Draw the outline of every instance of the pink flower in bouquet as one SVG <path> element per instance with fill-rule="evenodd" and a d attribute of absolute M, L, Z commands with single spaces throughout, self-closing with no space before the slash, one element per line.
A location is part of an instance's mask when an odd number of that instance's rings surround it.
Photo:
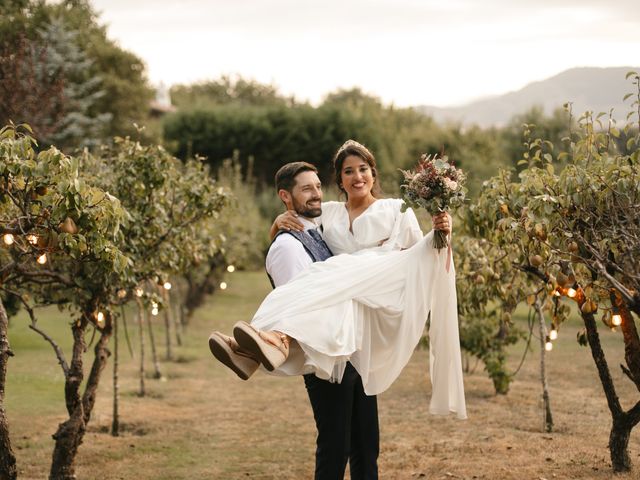
<path fill-rule="evenodd" d="M 432 215 L 456 208 L 463 203 L 466 195 L 466 189 L 464 185 L 466 178 L 463 172 L 451 164 L 446 156 L 439 157 L 436 155 L 432 157 L 426 154 L 421 156 L 415 171 L 402 171 L 406 182 L 402 186 L 404 203 L 404 210 L 408 207 L 425 209 Z M 434 247 L 440 249 L 447 246 L 447 237 L 442 231 L 435 231 L 434 236 Z"/>

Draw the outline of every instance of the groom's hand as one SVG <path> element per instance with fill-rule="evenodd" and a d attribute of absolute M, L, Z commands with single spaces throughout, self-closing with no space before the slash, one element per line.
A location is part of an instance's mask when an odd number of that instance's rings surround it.
<path fill-rule="evenodd" d="M 434 230 L 438 230 L 443 231 L 448 236 L 452 231 L 452 217 L 446 212 L 442 212 L 432 217 L 432 222 Z"/>

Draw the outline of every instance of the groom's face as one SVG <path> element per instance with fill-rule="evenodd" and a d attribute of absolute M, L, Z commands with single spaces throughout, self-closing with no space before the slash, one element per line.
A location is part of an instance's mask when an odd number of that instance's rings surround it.
<path fill-rule="evenodd" d="M 295 184 L 290 194 L 291 204 L 287 206 L 294 209 L 298 214 L 307 218 L 314 218 L 320 216 L 322 212 L 321 208 L 322 192 L 321 183 L 316 173 L 312 171 L 305 171 L 298 174 L 295 178 Z"/>

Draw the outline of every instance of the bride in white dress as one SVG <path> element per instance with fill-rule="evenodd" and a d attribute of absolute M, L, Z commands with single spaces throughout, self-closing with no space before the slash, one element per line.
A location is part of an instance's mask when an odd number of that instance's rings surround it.
<path fill-rule="evenodd" d="M 447 264 L 447 251 L 433 249 L 433 232 L 424 237 L 412 209 L 401 213 L 402 199 L 378 199 L 374 196 L 376 183 L 375 161 L 369 151 L 357 142 L 349 141 L 338 152 L 336 166 L 338 185 L 348 198 L 347 202 L 323 202 L 321 219 L 323 238 L 335 256 L 314 264 L 290 282 L 275 289 L 266 297 L 249 325 L 243 322 L 234 329 L 234 336 L 242 348 L 256 354 L 268 370 L 281 375 L 313 374 L 324 379 L 340 381 L 347 362 L 351 363 L 361 376 L 365 392 L 370 395 L 380 394 L 390 386 L 408 362 L 423 333 L 428 317 L 429 325 L 431 382 L 433 387 L 430 410 L 434 414 L 456 413 L 459 418 L 466 418 L 457 317 L 457 306 L 454 269 Z M 279 228 L 297 228 L 292 216 L 282 215 L 276 223 Z M 434 225 L 448 231 L 448 215 L 434 216 Z"/>

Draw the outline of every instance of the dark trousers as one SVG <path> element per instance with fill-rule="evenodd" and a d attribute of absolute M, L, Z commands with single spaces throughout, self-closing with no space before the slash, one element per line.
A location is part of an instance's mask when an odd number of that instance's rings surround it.
<path fill-rule="evenodd" d="M 313 411 L 318 433 L 317 440 L 315 480 L 343 480 L 347 461 L 350 465 L 351 480 L 378 480 L 377 459 L 379 452 L 379 433 L 377 403 L 377 397 L 365 395 L 361 378 L 352 365 L 348 362 L 341 384 L 332 383 L 318 378 L 314 375 L 305 375 L 304 379 Z"/>

